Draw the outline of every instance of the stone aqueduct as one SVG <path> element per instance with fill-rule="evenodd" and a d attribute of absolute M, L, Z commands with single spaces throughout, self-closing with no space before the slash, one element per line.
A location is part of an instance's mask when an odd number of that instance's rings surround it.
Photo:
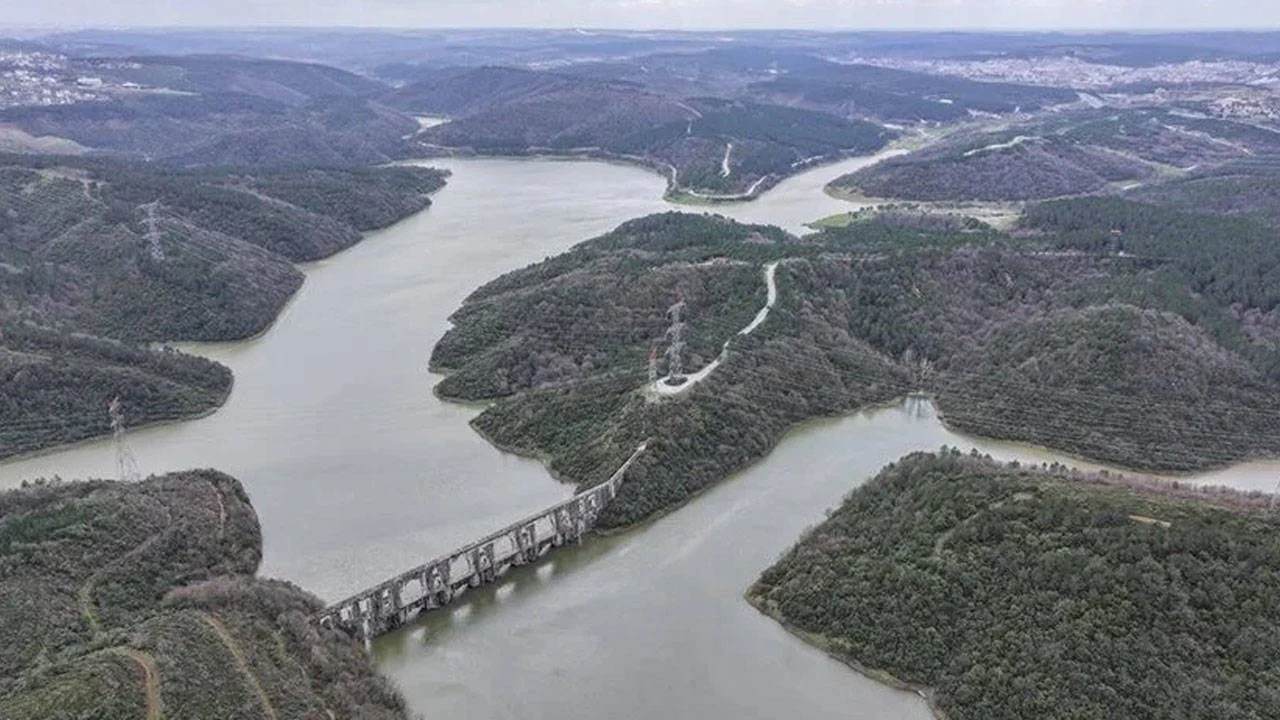
<path fill-rule="evenodd" d="M 646 448 L 643 443 L 609 480 L 498 531 L 327 607 L 312 619 L 322 627 L 340 629 L 358 638 L 369 639 L 402 626 L 419 614 L 444 607 L 465 591 L 495 581 L 511 568 L 533 562 L 564 544 L 579 540 L 594 527 L 601 510 L 615 497 L 629 467 Z"/>

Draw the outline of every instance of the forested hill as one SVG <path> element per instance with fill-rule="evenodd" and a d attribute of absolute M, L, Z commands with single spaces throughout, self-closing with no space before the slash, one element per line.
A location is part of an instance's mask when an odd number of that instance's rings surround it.
<path fill-rule="evenodd" d="M 450 149 L 499 154 L 542 152 L 576 153 L 623 159 L 651 166 L 668 176 L 673 194 L 685 191 L 704 196 L 754 194 L 809 164 L 850 154 L 865 154 L 883 147 L 894 134 L 878 125 L 812 111 L 761 103 L 753 100 L 704 97 L 685 98 L 652 92 L 632 83 L 597 80 L 506 68 L 488 67 L 440 74 L 398 90 L 388 102 L 415 113 L 452 115 L 454 121 L 423 132 L 417 139 L 427 153 Z"/>
<path fill-rule="evenodd" d="M 89 149 L 181 165 L 243 165 L 293 167 L 375 164 L 406 156 L 405 138 L 418 128 L 412 119 L 375 101 L 387 88 L 378 82 L 340 70 L 314 64 L 216 56 L 89 59 L 81 62 L 80 71 L 104 81 L 137 89 L 115 93 L 100 101 L 63 105 L 18 107 L 0 110 L 0 124 L 20 130 L 31 136 L 69 140 Z"/>
<path fill-rule="evenodd" d="M 1216 166 L 1200 168 L 1168 182 L 1136 188 L 1127 194 L 1131 198 L 1175 208 L 1186 208 L 1223 215 L 1252 217 L 1275 227 L 1280 227 L 1280 148 L 1271 148 L 1269 152 L 1258 152 L 1246 158 Z M 1276 141 L 1280 143 L 1280 132 L 1275 132 Z"/>
<path fill-rule="evenodd" d="M 103 160 L 1 156 L 0 161 L 0 447 L 0 457 L 108 433 L 106 404 L 119 396 L 131 424 L 187 417 L 214 409 L 229 391 L 231 379 L 226 369 L 209 362 L 120 343 L 180 340 L 233 340 L 252 336 L 268 326 L 303 280 L 292 262 L 326 257 L 360 240 L 362 231 L 382 227 L 422 209 L 444 181 L 441 172 L 423 168 L 380 168 L 279 172 L 256 170 L 177 170 Z"/>
<path fill-rule="evenodd" d="M 0 656 L 0 716 L 9 720 L 180 718 L 191 720 L 262 717 L 296 720 L 328 717 L 407 720 L 403 698 L 374 670 L 362 647 L 342 634 L 315 628 L 308 617 L 323 606 L 320 601 L 288 583 L 254 578 L 262 553 L 260 524 L 238 481 L 213 471 L 195 471 L 152 478 L 135 484 L 104 482 L 41 484 L 0 494 Z"/>
<path fill-rule="evenodd" d="M 1280 334 L 1276 329 L 1275 269 L 1280 261 L 1272 229 L 1238 219 L 1226 233 L 1209 231 L 1222 220 L 1116 200 L 1079 200 L 1050 204 L 1029 214 L 1016 238 L 970 223 L 953 227 L 874 220 L 797 239 L 775 228 L 741 225 L 723 218 L 670 214 L 634 220 L 561 256 L 502 277 L 477 291 L 453 317 L 455 326 L 434 350 L 433 367 L 452 372 L 437 388 L 444 397 L 495 400 L 473 423 L 498 445 L 545 458 L 557 475 L 586 485 L 601 482 L 645 439 L 650 442 L 604 522 L 625 525 L 670 507 L 767 453 L 789 427 L 814 417 L 837 414 L 920 390 L 932 393 L 950 426 L 975 434 L 1026 441 L 1120 466 L 1162 471 L 1190 471 L 1280 454 Z M 725 361 L 703 382 L 676 397 L 658 398 L 646 389 L 649 353 L 657 351 L 659 373 L 667 373 L 669 306 L 684 299 L 684 366 L 691 373 L 705 366 L 731 341 Z M 765 303 L 764 263 L 776 260 L 779 297 L 767 320 L 749 336 L 734 336 Z"/>
<path fill-rule="evenodd" d="M 1132 484 L 1116 478 L 1002 465 L 953 452 L 911 456 L 891 466 L 858 490 L 761 578 L 748 595 L 758 607 L 875 678 L 931 689 L 930 705 L 952 720 L 1086 719 L 1151 717 L 1214 720 L 1280 717 L 1280 674 L 1275 651 L 1280 645 L 1280 519 L 1267 511 L 1267 498 Z"/>
<path fill-rule="evenodd" d="M 249 170 L 186 171 L 102 161 L 11 156 L 0 160 L 0 259 L 10 269 L 0 280 L 6 310 L 13 315 L 110 336 L 138 340 L 190 339 L 225 340 L 250 336 L 266 326 L 302 279 L 290 262 L 320 259 L 356 243 L 362 231 L 383 227 L 426 207 L 444 179 L 438 171 L 421 168 L 314 170 L 284 173 Z"/>
<path fill-rule="evenodd" d="M 608 89 L 633 90 L 640 88 L 638 84 L 621 82 L 603 83 L 564 74 L 509 67 L 492 66 L 476 68 L 446 68 L 424 73 L 412 82 L 392 92 L 385 100 L 388 105 L 409 112 L 454 117 L 463 117 L 486 111 L 498 110 L 509 104 L 533 100 L 552 93 L 581 93 Z"/>
<path fill-rule="evenodd" d="M 867 117 L 890 122 L 950 122 L 969 119 L 975 113 L 1005 115 L 1017 112 L 1031 112 L 1055 105 L 1077 102 L 1077 94 L 1070 89 L 994 82 L 979 82 L 957 77 L 927 74 L 861 64 L 840 64 L 814 59 L 777 76 L 750 85 L 749 91 L 756 96 L 775 102 L 793 104 L 847 116 Z"/>
<path fill-rule="evenodd" d="M 157 56 L 90 58 L 84 62 L 85 70 L 91 70 L 104 79 L 135 83 L 141 86 L 162 87 L 189 93 L 241 93 L 293 105 L 304 105 L 325 98 L 369 97 L 385 92 L 386 86 L 375 80 L 340 69 L 315 63 L 221 55 L 186 55 L 182 56 Z"/>
<path fill-rule="evenodd" d="M 836 63 L 822 58 L 817 48 L 781 48 L 737 44 L 695 52 L 662 52 L 600 61 L 571 63 L 547 73 L 513 68 L 487 68 L 480 78 L 468 77 L 477 70 L 423 68 L 401 74 L 411 81 L 389 104 L 414 100 L 414 106 L 433 107 L 441 114 L 464 115 L 483 109 L 474 105 L 527 97 L 527 88 L 540 92 L 571 89 L 589 83 L 608 83 L 675 98 L 710 96 L 808 108 L 840 116 L 904 124 L 965 122 L 977 115 L 1005 115 L 1034 112 L 1054 106 L 1078 102 L 1078 95 L 1069 89 L 998 82 L 979 82 L 955 76 L 922 73 L 861 64 Z"/>
<path fill-rule="evenodd" d="M 1275 215 L 1276 208 L 1265 200 L 1265 184 L 1235 204 L 1225 197 L 1231 190 L 1251 187 L 1239 178 L 1275 177 L 1280 147 L 1280 132 L 1232 120 L 1194 117 L 1160 109 L 1144 109 L 1081 111 L 1047 116 L 996 129 L 959 132 L 938 143 L 835 180 L 830 187 L 838 193 L 854 192 L 870 197 L 925 201 L 1022 201 L 1134 189 L 1135 196 L 1158 201 L 1184 201 L 1183 206 L 1199 208 L 1204 197 L 1208 209 L 1247 211 L 1256 207 Z"/>

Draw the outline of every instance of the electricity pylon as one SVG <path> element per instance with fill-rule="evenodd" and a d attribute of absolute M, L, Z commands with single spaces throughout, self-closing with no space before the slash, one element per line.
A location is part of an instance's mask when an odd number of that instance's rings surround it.
<path fill-rule="evenodd" d="M 124 417 L 120 399 L 117 395 L 108 403 L 108 412 L 113 433 L 113 444 L 115 449 L 118 477 L 121 481 L 132 482 L 139 480 L 140 475 L 136 459 L 126 443 Z"/>

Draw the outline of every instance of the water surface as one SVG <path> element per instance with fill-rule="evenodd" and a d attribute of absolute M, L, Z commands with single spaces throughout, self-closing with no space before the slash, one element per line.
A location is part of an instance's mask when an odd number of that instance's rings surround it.
<path fill-rule="evenodd" d="M 374 235 L 350 250 L 306 268 L 307 282 L 274 326 L 259 338 L 240 343 L 188 347 L 232 367 L 237 384 L 226 406 L 206 419 L 133 431 L 128 440 L 144 474 L 214 466 L 243 480 L 263 523 L 265 575 L 287 578 L 332 601 L 554 503 L 569 493 L 535 462 L 499 453 L 466 424 L 478 410 L 438 401 L 426 365 L 432 346 L 448 328 L 448 317 L 472 289 L 502 273 L 559 253 L 630 218 L 666 209 L 663 178 L 642 169 L 596 162 L 464 159 L 438 162 L 455 173 L 430 210 Z M 915 400 L 894 408 L 814 425 L 790 437 L 765 461 L 655 524 L 564 553 L 408 630 L 379 640 L 375 655 L 425 717 L 618 718 L 928 717 L 922 701 L 863 679 L 788 635 L 740 599 L 753 579 L 829 507 L 883 465 L 912 450 L 976 443 L 944 430 L 927 403 Z M 855 207 L 821 192 L 827 181 L 871 162 L 863 157 L 790 178 L 755 202 L 699 208 L 801 232 L 805 222 Z M 101 441 L 0 466 L 0 488 L 39 476 L 110 477 L 116 472 L 111 443 Z M 1280 465 L 1245 465 L 1209 478 L 1241 487 L 1271 490 Z M 1040 450 L 976 442 L 996 455 L 1038 461 L 1056 458 Z"/>

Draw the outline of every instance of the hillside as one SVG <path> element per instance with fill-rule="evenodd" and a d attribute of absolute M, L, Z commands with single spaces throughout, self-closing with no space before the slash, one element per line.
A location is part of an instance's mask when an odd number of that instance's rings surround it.
<path fill-rule="evenodd" d="M 258 58 L 206 54 L 200 55 L 149 56 L 93 58 L 84 59 L 79 70 L 92 73 L 106 80 L 134 83 L 144 87 L 162 87 L 176 91 L 201 94 L 222 93 L 238 93 L 298 106 L 323 98 L 348 98 L 372 96 L 385 91 L 385 86 L 374 80 L 340 69 L 314 63 Z"/>
<path fill-rule="evenodd" d="M 1127 194 L 1131 199 L 1176 208 L 1194 208 L 1201 212 L 1228 215 L 1243 215 L 1255 218 L 1273 226 L 1280 226 L 1280 165 L 1273 156 L 1263 163 L 1258 161 L 1234 163 L 1213 170 L 1192 173 L 1185 177 L 1159 184 L 1139 188 Z"/>
<path fill-rule="evenodd" d="M 1266 499 L 1132 484 L 1119 479 L 1005 465 L 952 453 L 909 456 L 858 490 L 764 575 L 748 594 L 753 603 L 812 642 L 877 679 L 929 690 L 929 700 L 940 716 L 957 720 L 1130 717 L 1263 718 L 1280 714 L 1279 675 L 1271 650 L 1280 641 L 1280 522 L 1266 510 Z"/>
<path fill-rule="evenodd" d="M 1171 179 L 1190 170 L 1223 166 L 1259 155 L 1280 152 L 1280 134 L 1236 122 L 1192 118 L 1154 110 L 1131 110 L 1112 112 L 1088 112 L 1036 120 L 1000 130 L 961 133 L 936 144 L 835 180 L 831 185 L 832 192 L 919 201 L 1023 201 L 1086 194 L 1144 183 L 1141 193 L 1160 193 L 1158 180 Z"/>
<path fill-rule="evenodd" d="M 361 231 L 383 226 L 428 206 L 428 195 L 444 182 L 437 171 L 415 168 L 309 171 L 286 174 L 256 171 L 177 172 L 158 168 L 81 160 L 39 159 L 11 156 L 0 165 L 0 259 L 12 269 L 0 281 L 7 311 L 28 318 L 133 340 L 220 340 L 247 337 L 265 328 L 301 282 L 301 275 L 289 262 L 324 258 L 359 241 Z"/>
<path fill-rule="evenodd" d="M 493 66 L 476 68 L 447 68 L 427 73 L 389 94 L 385 99 L 387 105 L 408 112 L 454 117 L 464 117 L 483 112 L 499 110 L 506 105 L 533 100 L 546 94 L 584 92 L 612 87 L 619 89 L 636 89 L 636 85 L 627 83 L 605 84 L 588 81 L 568 75 L 510 67 Z"/>
<path fill-rule="evenodd" d="M 1017 239 L 977 226 L 961 230 L 869 221 L 797 239 L 774 228 L 743 226 L 721 218 L 669 214 L 636 220 L 560 256 L 500 278 L 477 291 L 453 317 L 455 325 L 435 349 L 432 367 L 452 372 L 436 389 L 443 397 L 495 401 L 472 424 L 498 445 L 544 458 L 557 475 L 582 484 L 601 482 L 641 440 L 650 442 L 604 522 L 625 525 L 674 505 L 767 453 L 787 429 L 807 419 L 846 412 L 920 389 L 934 394 L 950 425 L 979 435 L 1031 441 L 1119 465 L 1169 471 L 1196 470 L 1280 453 L 1274 418 L 1280 411 L 1280 334 L 1274 332 L 1276 250 L 1264 227 L 1240 224 L 1230 244 L 1200 234 L 1220 221 L 1121 202 L 1107 211 L 1095 201 L 1070 201 L 1031 211 Z M 726 339 L 731 348 L 711 375 L 686 393 L 660 399 L 646 389 L 649 353 L 656 351 L 659 375 L 668 372 L 668 307 L 684 300 L 684 370 L 693 374 L 711 362 Z M 734 335 L 764 302 L 763 265 L 777 260 L 778 299 L 767 320 L 749 336 Z M 1071 227 L 1070 222 L 1106 224 L 1102 234 Z M 1128 214 L 1119 237 L 1110 231 Z"/>
<path fill-rule="evenodd" d="M 231 372 L 217 363 L 171 351 L 157 352 L 111 340 L 59 331 L 6 319 L 0 326 L 0 458 L 74 442 L 111 433 L 107 404 L 118 397 L 130 426 L 187 418 L 209 412 L 220 405 L 232 388 Z"/>
<path fill-rule="evenodd" d="M 1240 356 L 1221 347 L 1203 331 L 1176 314 L 1121 305 L 1106 305 L 1077 310 L 1063 309 L 1029 320 L 1015 320 L 983 333 L 966 353 L 953 361 L 966 372 L 942 381 L 937 401 L 951 426 L 983 432 L 997 427 L 1001 436 L 1044 446 L 1054 446 L 1077 455 L 1120 464 L 1158 470 L 1192 470 L 1202 467 L 1211 437 L 1214 454 L 1247 458 L 1254 454 L 1257 433 L 1269 431 L 1269 418 L 1280 417 L 1280 405 L 1269 396 L 1277 387 Z M 1055 407 L 1053 417 L 1032 408 L 1045 402 Z"/>
<path fill-rule="evenodd" d="M 570 153 L 621 159 L 653 167 L 668 177 L 673 195 L 685 191 L 695 196 L 752 195 L 813 162 L 874 151 L 886 145 L 892 133 L 872 124 L 809 111 L 747 101 L 701 98 L 683 99 L 647 91 L 634 84 L 488 67 L 447 73 L 397 90 L 389 102 L 416 113 L 450 115 L 452 122 L 429 129 L 417 136 L 425 151 L 460 150 L 489 154 Z"/>
<path fill-rule="evenodd" d="M 405 157 L 405 136 L 417 130 L 414 120 L 371 99 L 386 90 L 381 84 L 344 71 L 306 63 L 213 56 L 90 59 L 81 70 L 109 83 L 129 84 L 131 90 L 114 92 L 102 101 L 66 105 L 18 107 L 0 110 L 0 125 L 18 129 L 33 136 L 74 142 L 94 150 L 183 166 L 243 165 L 291 167 L 377 164 Z"/>
<path fill-rule="evenodd" d="M 925 152 L 904 158 L 893 158 L 872 169 L 839 179 L 831 186 L 838 190 L 853 188 L 869 197 L 887 197 L 920 201 L 1021 201 L 1083 194 L 1101 190 L 1111 183 L 1139 180 L 1151 176 L 1154 171 L 1142 163 L 1055 137 L 1045 138 L 1001 135 L 984 139 L 992 142 L 974 147 L 938 149 L 931 153 Z"/>
<path fill-rule="evenodd" d="M 5 421 L 0 457 L 107 433 L 106 403 L 119 396 L 131 425 L 198 415 L 219 405 L 231 386 L 226 368 L 170 352 L 153 352 L 135 343 L 182 340 L 234 340 L 249 337 L 267 328 L 303 281 L 292 262 L 326 257 L 359 241 L 362 231 L 383 227 L 428 206 L 430 194 L 444 183 L 441 172 L 421 168 L 292 171 L 180 171 L 99 160 L 0 156 L 0 381 L 0 415 Z"/>
<path fill-rule="evenodd" d="M 92 717 L 101 720 L 172 717 L 197 719 L 354 717 L 389 720 L 408 717 L 401 697 L 373 669 L 361 646 L 342 635 L 313 628 L 307 618 L 322 606 L 319 600 L 287 583 L 253 578 L 261 557 L 261 529 L 242 487 L 236 480 L 213 471 L 194 471 L 152 478 L 139 484 L 101 482 L 39 484 L 0 495 L 0 678 L 0 716 L 17 720 L 47 720 Z"/>
<path fill-rule="evenodd" d="M 748 90 L 752 95 L 773 102 L 820 110 L 844 117 L 861 117 L 896 123 L 951 122 L 969 119 L 975 113 L 1006 115 L 1017 112 L 1030 112 L 1050 106 L 1077 102 L 1077 94 L 1066 89 L 992 82 L 978 82 L 952 76 L 927 74 L 861 64 L 838 64 L 815 59 L 780 74 L 775 78 L 751 84 Z"/>

